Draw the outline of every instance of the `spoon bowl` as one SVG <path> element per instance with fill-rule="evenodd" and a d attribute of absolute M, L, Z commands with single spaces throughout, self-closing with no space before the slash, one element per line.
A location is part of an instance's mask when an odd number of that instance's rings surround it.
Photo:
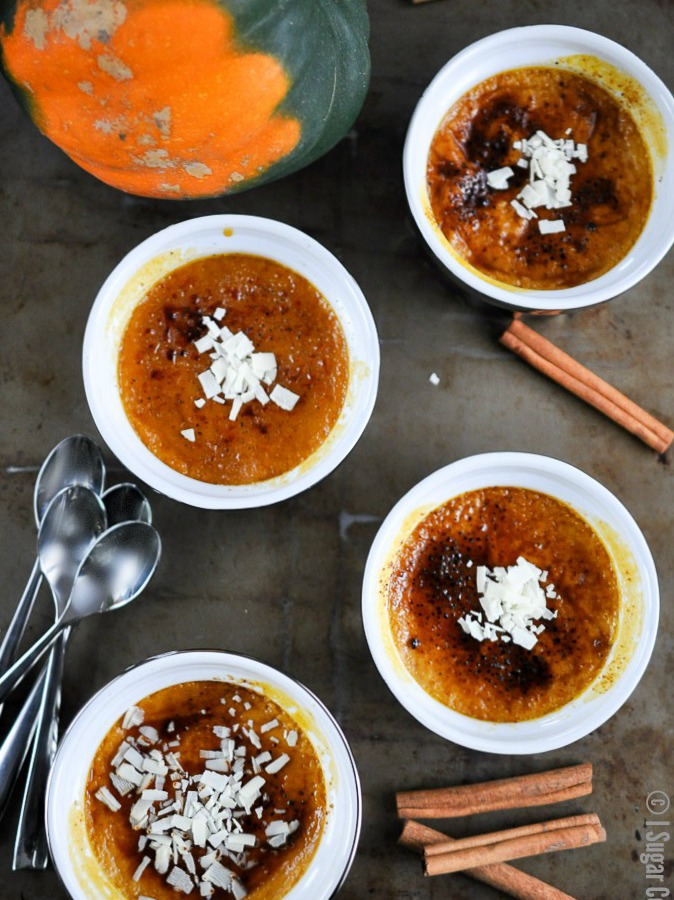
<path fill-rule="evenodd" d="M 72 485 L 79 485 L 87 487 L 99 495 L 103 488 L 105 473 L 105 465 L 100 448 L 87 436 L 78 434 L 67 437 L 53 448 L 45 460 L 38 474 L 34 494 L 34 511 L 36 523 L 39 525 L 49 504 L 64 487 Z"/>
<path fill-rule="evenodd" d="M 152 512 L 149 502 L 143 493 L 134 483 L 121 483 L 112 486 L 103 492 L 102 499 L 107 514 L 108 526 L 111 527 L 122 522 L 140 521 L 152 524 Z"/>
<path fill-rule="evenodd" d="M 161 543 L 158 533 L 148 522 L 135 521 L 118 523 L 100 536 L 82 562 L 73 587 L 67 609 L 60 621 L 60 625 L 69 624 L 94 613 L 111 611 L 125 605 L 136 597 L 145 587 L 155 570 L 161 554 Z"/>
<path fill-rule="evenodd" d="M 101 498 L 88 487 L 76 485 L 64 489 L 57 494 L 48 506 L 39 529 L 37 549 L 41 571 L 52 589 L 58 617 L 64 612 L 80 565 L 97 538 L 105 530 L 107 523 L 106 509 Z"/>

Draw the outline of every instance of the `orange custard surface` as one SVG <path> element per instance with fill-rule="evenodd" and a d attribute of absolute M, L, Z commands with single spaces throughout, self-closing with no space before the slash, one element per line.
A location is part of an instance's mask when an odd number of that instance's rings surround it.
<path fill-rule="evenodd" d="M 496 722 L 516 722 L 537 718 L 564 706 L 591 685 L 603 667 L 616 636 L 620 604 L 620 593 L 613 565 L 604 544 L 588 523 L 566 504 L 545 494 L 523 488 L 495 487 L 464 493 L 428 514 L 405 540 L 388 574 L 386 593 L 388 617 L 395 646 L 407 670 L 426 692 L 448 707 L 473 718 Z M 479 640 L 464 632 L 457 620 L 480 607 L 476 579 L 476 567 L 513 566 L 519 556 L 546 571 L 558 597 L 547 604 L 558 616 L 546 621 L 535 645 L 530 651 L 511 642 Z"/>
<path fill-rule="evenodd" d="M 122 339 L 118 365 L 118 378 L 124 410 L 135 431 L 151 452 L 174 470 L 203 482 L 232 485 L 261 482 L 288 472 L 303 462 L 324 443 L 339 418 L 348 389 L 349 361 L 346 339 L 336 313 L 318 290 L 299 274 L 271 260 L 244 254 L 221 254 L 195 260 L 167 274 L 154 285 L 133 312 Z M 212 362 L 208 352 L 199 353 L 194 343 L 208 332 L 202 317 L 212 316 L 218 308 L 227 312 L 218 324 L 247 335 L 257 352 L 274 353 L 278 368 L 274 382 L 300 396 L 294 408 L 288 412 L 271 401 L 264 405 L 257 399 L 244 403 L 236 419 L 229 419 L 232 402 L 218 403 L 211 399 L 198 409 L 193 401 L 204 396 L 198 377 Z M 181 432 L 194 430 L 194 441 L 187 440 Z M 263 385 L 269 395 L 273 386 Z"/>
<path fill-rule="evenodd" d="M 292 717 L 270 698 L 238 685 L 215 681 L 184 683 L 154 693 L 138 704 L 144 715 L 142 723 L 124 729 L 122 719 L 110 730 L 95 754 L 85 792 L 85 820 L 89 843 L 108 880 L 115 886 L 125 900 L 146 896 L 159 900 L 174 900 L 179 894 L 166 879 L 176 864 L 189 876 L 191 864 L 180 852 L 185 847 L 194 864 L 192 896 L 199 896 L 198 882 L 209 868 L 199 860 L 216 850 L 218 863 L 230 871 L 249 900 L 281 900 L 308 868 L 322 835 L 326 812 L 326 789 L 321 765 L 311 742 Z M 202 773 L 212 765 L 216 776 L 234 772 L 241 766 L 243 785 L 259 774 L 264 780 L 260 796 L 252 802 L 250 814 L 242 813 L 234 803 L 232 813 L 239 823 L 230 830 L 255 836 L 254 846 L 246 846 L 243 852 L 227 850 L 226 844 L 206 840 L 202 848 L 184 821 L 179 821 L 179 831 L 164 831 L 179 848 L 177 859 L 171 858 L 166 874 L 156 871 L 156 850 L 152 846 L 152 821 L 162 822 L 161 809 L 176 799 L 185 814 L 188 792 L 199 792 L 199 782 L 184 780 Z M 148 821 L 134 828 L 130 821 L 131 810 L 143 794 L 139 787 L 122 797 L 110 777 L 121 770 L 113 763 L 124 740 L 146 757 L 152 754 L 169 768 L 161 782 L 154 776 L 147 788 L 163 787 L 169 798 L 155 801 Z M 270 845 L 267 829 L 271 822 L 288 822 L 291 832 L 278 848 Z M 122 807 L 115 812 L 96 795 L 102 787 L 110 790 Z M 211 900 L 232 900 L 238 893 L 216 886 Z M 287 755 L 289 760 L 274 774 L 265 772 L 271 760 Z M 229 729 L 233 747 L 223 746 L 223 739 L 213 729 Z M 209 751 L 213 758 L 231 756 L 230 766 L 203 757 Z M 150 860 L 137 881 L 133 877 L 145 856 Z M 148 726 L 157 732 L 157 741 L 146 740 Z M 224 808 L 218 803 L 211 810 L 222 815 Z M 139 850 L 139 840 L 144 836 L 147 843 Z M 259 766 L 252 761 L 265 753 Z M 205 795 L 198 798 L 206 805 L 209 798 Z M 230 827 L 223 818 L 222 829 Z"/>
<path fill-rule="evenodd" d="M 480 272 L 500 282 L 527 289 L 563 289 L 583 284 L 599 277 L 622 260 L 642 233 L 653 198 L 653 173 L 650 152 L 628 108 L 597 83 L 579 74 L 554 67 L 531 67 L 502 72 L 478 84 L 455 103 L 447 113 L 432 140 L 427 166 L 428 192 L 434 219 L 456 253 Z M 566 208 L 535 207 L 536 218 L 521 218 L 511 204 L 530 179 L 530 167 L 517 166 L 522 154 L 513 143 L 531 139 L 540 130 L 553 140 L 570 139 L 587 147 L 587 161 L 571 160 L 577 171 L 570 176 L 571 202 Z M 487 182 L 487 174 L 508 166 L 514 171 L 505 189 L 492 189 Z M 538 223 L 542 219 L 562 220 L 565 227 L 561 233 L 541 234 Z"/>

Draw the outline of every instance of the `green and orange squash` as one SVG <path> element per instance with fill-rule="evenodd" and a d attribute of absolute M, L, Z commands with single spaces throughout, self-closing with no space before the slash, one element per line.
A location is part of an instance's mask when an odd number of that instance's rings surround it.
<path fill-rule="evenodd" d="M 8 0 L 0 5 L 0 55 L 4 72 L 37 127 L 81 167 L 108 184 L 134 195 L 166 198 L 213 197 L 261 184 L 299 169 L 321 156 L 347 133 L 362 106 L 369 80 L 368 23 L 365 0 Z"/>

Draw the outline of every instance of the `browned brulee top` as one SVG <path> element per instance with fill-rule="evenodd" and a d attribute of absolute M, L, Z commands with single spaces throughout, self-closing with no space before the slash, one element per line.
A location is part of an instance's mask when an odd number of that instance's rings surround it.
<path fill-rule="evenodd" d="M 598 84 L 578 74 L 556 68 L 534 67 L 503 72 L 477 85 L 450 109 L 432 141 L 427 172 L 430 202 L 435 219 L 457 253 L 482 272 L 501 282 L 525 288 L 556 289 L 584 284 L 607 271 L 625 256 L 643 229 L 652 202 L 653 178 L 650 154 L 631 114 Z M 514 141 L 530 138 L 540 129 L 554 140 L 564 138 L 588 145 L 588 161 L 583 163 L 573 159 L 578 171 L 571 176 L 572 206 L 561 209 L 536 208 L 539 218 L 564 219 L 566 232 L 541 235 L 536 221 L 520 218 L 510 204 L 529 179 L 529 171 L 515 165 L 521 153 L 513 148 Z M 506 190 L 490 189 L 485 178 L 488 172 L 510 165 L 515 170 Z"/>
<path fill-rule="evenodd" d="M 138 704 L 145 712 L 144 725 L 153 725 L 161 735 L 158 747 L 179 737 L 180 764 L 191 774 L 204 772 L 204 760 L 199 757 L 200 750 L 219 750 L 221 741 L 213 733 L 213 725 L 233 726 L 237 721 L 245 726 L 251 720 L 264 750 L 269 750 L 274 758 L 286 752 L 291 760 L 275 775 L 260 773 L 265 779 L 264 791 L 269 795 L 262 820 L 254 814 L 241 820 L 245 832 L 258 836 L 258 846 L 245 852 L 255 865 L 244 872 L 226 857 L 222 863 L 238 875 L 252 900 L 280 900 L 306 871 L 320 840 L 326 815 L 326 795 L 322 768 L 312 744 L 295 721 L 274 701 L 239 685 L 213 681 L 199 681 L 170 687 L 151 695 Z M 104 871 L 126 900 L 146 895 L 157 900 L 174 900 L 178 895 L 149 864 L 138 883 L 132 877 L 144 854 L 138 850 L 139 833 L 129 825 L 129 810 L 138 797 L 135 793 L 119 799 L 123 807 L 115 813 L 93 795 L 102 786 L 107 786 L 117 796 L 110 781 L 111 762 L 126 735 L 139 736 L 138 727 L 122 730 L 121 722 L 112 728 L 100 746 L 93 761 L 85 797 L 85 818 L 90 844 Z M 274 850 L 265 844 L 264 822 L 269 818 L 300 821 L 300 828 L 289 837 L 286 847 Z M 248 759 L 262 752 L 239 729 L 234 736 L 237 746 L 246 745 Z M 298 742 L 293 748 L 286 745 L 283 732 L 298 731 Z M 263 735 L 259 726 L 278 718 L 279 726 Z M 213 900 L 231 900 L 232 894 L 217 888 Z M 194 847 L 195 860 L 206 851 Z M 270 740 L 271 734 L 280 740 L 277 745 Z M 244 703 L 250 703 L 252 708 L 245 710 Z M 273 810 L 286 810 L 281 816 Z"/>
<path fill-rule="evenodd" d="M 202 481 L 217 484 L 247 484 L 263 481 L 294 469 L 323 444 L 336 422 L 344 404 L 349 376 L 348 350 L 341 324 L 325 298 L 302 276 L 271 260 L 242 254 L 223 254 L 195 260 L 171 272 L 154 285 L 132 315 L 123 338 L 117 369 L 125 413 L 146 447 L 173 469 Z M 197 375 L 210 367 L 209 353 L 198 354 L 193 342 L 207 333 L 201 317 L 212 314 L 220 306 L 228 311 L 221 323 L 233 332 L 244 331 L 259 352 L 275 352 L 278 368 L 276 383 L 300 395 L 296 406 L 290 413 L 270 402 L 263 406 L 256 400 L 244 405 L 235 422 L 228 419 L 231 406 L 208 401 L 202 409 L 194 407 L 194 400 L 203 395 Z M 180 431 L 191 428 L 197 433 L 194 444 L 185 439 Z"/>
<path fill-rule="evenodd" d="M 449 707 L 474 718 L 492 721 L 520 721 L 544 715 L 566 704 L 588 687 L 603 666 L 615 637 L 621 597 L 609 554 L 593 529 L 571 508 L 550 496 L 526 489 L 498 487 L 465 493 L 430 513 L 410 535 L 394 563 L 388 584 L 388 611 L 394 640 L 404 664 L 425 691 Z M 560 599 L 548 601 L 548 607 L 559 612 L 556 619 L 549 620 L 532 651 L 501 641 L 478 641 L 463 631 L 457 620 L 471 610 L 480 610 L 476 581 L 476 566 L 513 566 L 519 555 L 546 571 Z"/>

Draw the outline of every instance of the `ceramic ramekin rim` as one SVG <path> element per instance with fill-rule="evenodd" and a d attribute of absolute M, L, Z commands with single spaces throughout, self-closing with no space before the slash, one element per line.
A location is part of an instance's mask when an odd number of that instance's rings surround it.
<path fill-rule="evenodd" d="M 201 649 L 170 650 L 142 660 L 129 666 L 99 689 L 82 707 L 72 720 L 61 739 L 47 782 L 45 802 L 45 827 L 50 855 L 61 884 L 77 900 L 86 900 L 82 892 L 78 897 L 71 892 L 63 872 L 64 866 L 52 829 L 54 789 L 69 743 L 93 708 L 103 699 L 122 684 L 123 686 L 142 670 L 152 666 L 168 666 L 175 661 L 198 663 L 212 661 L 218 665 L 249 664 L 259 670 L 250 675 L 251 680 L 261 680 L 273 685 L 280 678 L 290 684 L 319 710 L 331 733 L 327 736 L 322 728 L 321 735 L 324 740 L 338 747 L 347 768 L 348 783 L 345 787 L 351 807 L 350 839 L 344 846 L 340 867 L 320 884 L 329 892 L 318 897 L 312 892 L 310 897 L 302 898 L 302 884 L 313 863 L 286 895 L 287 900 L 328 900 L 337 894 L 347 877 L 356 855 L 362 824 L 362 790 L 357 767 L 350 746 L 338 721 L 323 701 L 301 681 L 283 670 L 272 666 L 253 655 L 219 649 Z M 170 678 L 165 686 L 178 682 Z"/>
<path fill-rule="evenodd" d="M 543 455 L 513 451 L 496 451 L 463 458 L 438 469 L 411 488 L 393 507 L 382 523 L 370 549 L 363 577 L 362 609 L 365 634 L 375 664 L 389 689 L 406 710 L 434 733 L 467 748 L 491 753 L 524 754 L 557 750 L 588 735 L 615 714 L 636 688 L 648 664 L 655 644 L 659 613 L 659 590 L 654 561 L 643 534 L 625 505 L 602 484 L 571 464 Z M 391 657 L 390 642 L 382 636 L 381 571 L 401 534 L 406 519 L 420 509 L 429 511 L 452 497 L 472 488 L 447 486 L 449 481 L 476 478 L 481 487 L 519 483 L 504 475 L 492 475 L 496 471 L 531 472 L 533 480 L 554 481 L 573 486 L 568 490 L 596 498 L 597 506 L 615 515 L 622 524 L 620 536 L 637 561 L 643 589 L 643 628 L 626 672 L 592 704 L 583 705 L 585 693 L 560 710 L 538 719 L 517 723 L 490 723 L 468 718 L 445 707 L 425 693 L 405 669 L 401 661 Z M 539 487 L 543 491 L 555 496 L 554 490 Z M 531 480 L 521 474 L 522 482 Z"/>
<path fill-rule="evenodd" d="M 426 178 L 425 169 L 429 146 L 435 131 L 447 110 L 468 88 L 450 90 L 452 97 L 448 103 L 441 102 L 445 84 L 453 83 L 464 67 L 477 66 L 480 58 L 509 43 L 515 48 L 528 44 L 539 47 L 548 42 L 581 47 L 588 53 L 620 66 L 640 83 L 659 111 L 667 132 L 669 159 L 674 145 L 674 97 L 659 76 L 634 53 L 615 41 L 594 32 L 568 25 L 543 24 L 511 28 L 484 37 L 458 52 L 438 72 L 423 92 L 410 120 L 403 151 L 403 175 L 408 204 L 415 222 L 427 245 L 439 263 L 470 289 L 494 303 L 526 312 L 561 312 L 581 309 L 612 299 L 633 287 L 654 269 L 674 243 L 674 176 L 665 165 L 662 176 L 656 180 L 656 195 L 653 206 L 659 204 L 667 227 L 658 230 L 655 240 L 646 240 L 643 232 L 632 249 L 645 257 L 624 274 L 624 260 L 595 280 L 572 288 L 548 291 L 516 288 L 498 283 L 469 268 L 450 252 L 429 219 L 428 210 L 424 204 Z M 540 65 L 550 60 L 550 55 L 541 51 Z M 517 68 L 519 64 L 514 61 L 498 70 Z M 471 87 L 489 75 L 483 75 L 472 80 Z M 559 52 L 558 57 L 571 55 L 568 49 L 565 53 Z"/>
<path fill-rule="evenodd" d="M 125 255 L 104 281 L 90 311 L 83 342 L 82 363 L 85 392 L 95 424 L 108 446 L 128 469 L 159 492 L 192 506 L 209 509 L 238 509 L 259 507 L 286 500 L 317 484 L 343 462 L 363 434 L 373 411 L 377 395 L 380 361 L 379 342 L 373 315 L 360 287 L 336 256 L 316 240 L 293 226 L 268 218 L 228 213 L 199 217 L 171 225 L 148 237 Z M 350 383 L 346 406 L 324 447 L 293 471 L 268 481 L 238 486 L 214 485 L 198 481 L 176 472 L 155 457 L 141 441 L 122 413 L 115 373 L 113 386 L 104 379 L 101 369 L 104 364 L 110 313 L 120 293 L 142 267 L 171 248 L 187 247 L 202 234 L 221 234 L 230 229 L 235 237 L 223 236 L 221 248 L 210 252 L 256 252 L 229 248 L 226 242 L 256 235 L 283 248 L 279 253 L 301 254 L 315 267 L 324 269 L 326 279 L 336 280 L 332 296 L 325 297 L 337 314 L 345 331 L 351 362 Z"/>

